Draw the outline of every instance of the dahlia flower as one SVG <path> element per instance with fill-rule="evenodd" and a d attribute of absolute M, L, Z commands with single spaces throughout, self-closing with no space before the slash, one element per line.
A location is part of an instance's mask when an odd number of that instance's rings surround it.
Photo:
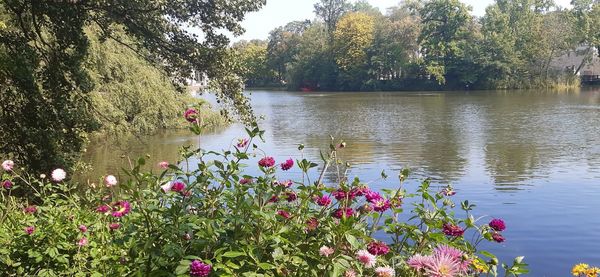
<path fill-rule="evenodd" d="M 211 265 L 206 264 L 201 261 L 197 260 L 194 260 L 190 265 L 190 276 L 197 277 L 205 277 L 209 275 L 212 269 Z"/>
<path fill-rule="evenodd" d="M 383 242 L 379 242 L 373 241 L 367 245 L 367 249 L 369 253 L 377 256 L 379 255 L 383 255 L 387 254 L 390 250 L 388 246 Z"/>
<path fill-rule="evenodd" d="M 377 267 L 375 270 L 375 272 L 377 277 L 395 277 L 395 270 L 392 268 L 388 266 L 384 266 L 386 267 Z"/>
<path fill-rule="evenodd" d="M 334 249 L 326 246 L 322 246 L 319 250 L 319 255 L 327 257 L 331 255 L 336 251 Z"/>
<path fill-rule="evenodd" d="M 2 165 L 2 168 L 6 171 L 12 171 L 14 167 L 14 162 L 11 160 L 5 160 L 4 162 L 3 160 L 1 167 Z"/>
<path fill-rule="evenodd" d="M 54 170 L 53 170 L 51 174 L 52 180 L 56 181 L 54 182 L 59 182 L 63 181 L 66 177 L 66 172 L 62 169 L 58 168 Z"/>
<path fill-rule="evenodd" d="M 109 175 L 105 177 L 104 182 L 107 188 L 108 187 L 112 187 L 116 185 L 117 185 L 118 182 L 115 176 L 111 175 Z"/>
<path fill-rule="evenodd" d="M 357 260 L 361 263 L 367 268 L 371 268 L 375 266 L 376 262 L 376 257 L 368 252 L 367 250 L 359 250 L 356 255 Z"/>
<path fill-rule="evenodd" d="M 193 108 L 190 108 L 186 110 L 184 114 L 184 118 L 189 122 L 192 123 L 196 123 L 198 120 L 198 111 Z"/>
<path fill-rule="evenodd" d="M 292 168 L 294 164 L 294 162 L 291 158 L 287 160 L 283 163 L 282 162 L 280 166 L 282 170 L 286 171 Z"/>
<path fill-rule="evenodd" d="M 489 224 L 490 227 L 496 231 L 503 231 L 506 229 L 505 222 L 501 219 L 492 219 Z"/>
<path fill-rule="evenodd" d="M 259 166 L 269 168 L 274 166 L 275 165 L 275 161 L 273 157 L 268 156 L 259 160 L 258 164 Z"/>
<path fill-rule="evenodd" d="M 129 202 L 125 201 L 118 201 L 113 205 L 113 209 L 112 216 L 115 217 L 121 217 L 126 215 L 131 211 L 131 207 Z"/>

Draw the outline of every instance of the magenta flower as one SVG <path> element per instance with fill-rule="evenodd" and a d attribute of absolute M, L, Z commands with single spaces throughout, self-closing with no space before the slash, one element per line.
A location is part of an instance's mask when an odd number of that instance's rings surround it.
<path fill-rule="evenodd" d="M 432 262 L 432 257 L 430 256 L 423 256 L 420 254 L 416 254 L 407 260 L 407 264 L 412 268 L 418 271 L 425 268 L 426 266 Z"/>
<path fill-rule="evenodd" d="M 294 162 L 291 158 L 287 160 L 283 163 L 282 162 L 280 166 L 282 170 L 286 171 L 292 168 L 294 164 Z"/>
<path fill-rule="evenodd" d="M 166 161 L 161 161 L 163 162 L 159 162 L 158 165 L 160 168 L 164 169 L 168 169 L 169 165 L 170 164 Z"/>
<path fill-rule="evenodd" d="M 334 249 L 326 246 L 322 246 L 319 250 L 319 254 L 322 256 L 327 257 L 333 254 L 335 251 Z"/>
<path fill-rule="evenodd" d="M 367 245 L 367 249 L 369 253 L 378 256 L 387 254 L 390 250 L 388 246 L 383 242 L 379 242 L 373 241 Z"/>
<path fill-rule="evenodd" d="M 354 210 L 353 212 L 352 208 L 346 207 L 348 208 L 343 208 L 337 209 L 334 211 L 332 216 L 339 219 L 352 217 L 354 214 Z"/>
<path fill-rule="evenodd" d="M 292 202 L 296 200 L 297 198 L 297 194 L 295 192 L 291 191 L 287 191 L 286 193 L 285 191 L 286 199 L 288 202 Z"/>
<path fill-rule="evenodd" d="M 109 175 L 104 178 L 104 182 L 107 188 L 108 187 L 112 187 L 116 185 L 117 185 L 118 182 L 115 176 L 111 175 Z"/>
<path fill-rule="evenodd" d="M 373 209 L 378 212 L 383 212 L 389 209 L 391 205 L 389 200 L 382 198 L 375 200 L 373 204 Z"/>
<path fill-rule="evenodd" d="M 206 264 L 201 261 L 197 260 L 194 260 L 190 265 L 190 276 L 195 277 L 205 277 L 210 275 L 212 269 L 211 265 Z"/>
<path fill-rule="evenodd" d="M 35 205 L 31 205 L 27 207 L 23 209 L 23 211 L 28 214 L 33 214 L 37 212 L 37 207 Z"/>
<path fill-rule="evenodd" d="M 273 195 L 268 201 L 268 203 L 275 203 L 279 202 L 279 199 L 277 195 Z"/>
<path fill-rule="evenodd" d="M 109 225 L 109 229 L 112 230 L 116 230 L 120 228 L 122 226 L 118 223 L 110 223 Z"/>
<path fill-rule="evenodd" d="M 63 181 L 66 177 L 66 172 L 62 169 L 58 168 L 54 170 L 53 170 L 51 174 L 52 180 L 56 181 L 54 182 L 59 182 Z"/>
<path fill-rule="evenodd" d="M 496 242 L 501 243 L 505 241 L 505 238 L 501 235 L 503 234 L 497 233 L 493 233 L 492 235 L 492 239 Z"/>
<path fill-rule="evenodd" d="M 492 219 L 489 224 L 490 227 L 496 231 L 503 231 L 506 229 L 505 222 L 501 219 Z"/>
<path fill-rule="evenodd" d="M 328 196 L 324 196 L 326 195 L 319 197 L 320 196 L 316 196 L 312 199 L 316 202 L 317 205 L 322 206 L 327 206 L 331 204 L 332 203 L 332 199 Z"/>
<path fill-rule="evenodd" d="M 174 181 L 176 182 L 173 182 L 171 187 L 170 190 L 181 193 L 185 190 L 186 186 L 183 182 L 179 181 Z"/>
<path fill-rule="evenodd" d="M 347 192 L 344 190 L 340 188 L 332 193 L 332 194 L 336 200 L 340 201 L 345 199 L 352 200 L 356 197 L 355 192 L 351 190 L 352 191 Z"/>
<path fill-rule="evenodd" d="M 125 201 L 118 201 L 113 205 L 113 209 L 112 216 L 115 217 L 121 217 L 126 215 L 131 211 L 131 207 L 129 202 Z"/>
<path fill-rule="evenodd" d="M 239 139 L 236 145 L 236 146 L 238 149 L 242 149 L 246 147 L 248 145 L 249 141 L 250 140 L 243 138 L 245 139 Z"/>
<path fill-rule="evenodd" d="M 88 244 L 88 239 L 86 237 L 82 237 L 78 242 L 77 245 L 81 247 L 82 246 L 84 246 Z"/>
<path fill-rule="evenodd" d="M 14 167 L 14 162 L 11 160 L 5 160 L 4 162 L 3 160 L 1 167 L 2 165 L 2 168 L 6 171 L 12 171 Z"/>
<path fill-rule="evenodd" d="M 88 230 L 87 226 L 83 225 L 81 225 L 77 228 L 83 233 L 84 233 L 88 231 Z"/>
<path fill-rule="evenodd" d="M 371 203 L 374 203 L 379 200 L 382 199 L 381 195 L 377 192 L 373 191 L 369 191 L 364 194 L 367 201 Z"/>
<path fill-rule="evenodd" d="M 370 192 L 370 188 L 366 186 L 360 186 L 362 187 L 357 187 L 352 189 L 353 194 L 357 196 L 362 196 Z"/>
<path fill-rule="evenodd" d="M 96 210 L 97 212 L 102 213 L 107 213 L 110 209 L 111 208 L 107 205 L 102 205 L 96 208 Z"/>
<path fill-rule="evenodd" d="M 375 269 L 376 277 L 395 277 L 395 270 L 392 268 L 388 266 L 384 266 L 386 267 L 378 267 Z"/>
<path fill-rule="evenodd" d="M 28 233 L 26 234 L 31 235 L 35 230 L 35 226 L 29 226 L 24 229 L 25 233 Z"/>
<path fill-rule="evenodd" d="M 447 188 L 443 188 L 440 193 L 445 196 L 454 196 L 456 194 L 456 190 L 455 192 L 451 187 L 445 187 Z"/>
<path fill-rule="evenodd" d="M 371 268 L 375 266 L 376 262 L 376 257 L 365 250 L 359 250 L 356 255 L 357 260 L 361 263 L 367 268 Z"/>
<path fill-rule="evenodd" d="M 292 216 L 289 214 L 290 213 L 284 210 L 279 210 L 278 212 L 277 210 L 277 215 L 278 215 L 286 219 L 288 219 Z"/>
<path fill-rule="evenodd" d="M 5 180 L 3 183 L 3 187 L 8 190 L 9 189 L 11 189 L 13 184 L 12 183 L 10 180 Z"/>
<path fill-rule="evenodd" d="M 273 181 L 273 185 L 275 186 L 279 186 L 284 188 L 288 188 L 292 186 L 293 182 L 290 180 L 286 180 L 288 181 Z"/>
<path fill-rule="evenodd" d="M 461 228 L 459 226 L 447 223 L 444 223 L 443 226 L 443 233 L 449 236 L 458 237 L 462 236 L 464 234 L 464 230 Z"/>
<path fill-rule="evenodd" d="M 273 157 L 268 156 L 266 157 L 265 157 L 260 160 L 259 159 L 258 165 L 262 167 L 269 168 L 273 167 L 275 165 L 275 161 Z"/>
<path fill-rule="evenodd" d="M 190 108 L 186 110 L 184 114 L 184 117 L 187 121 L 191 123 L 194 123 L 198 122 L 198 111 L 193 108 Z"/>

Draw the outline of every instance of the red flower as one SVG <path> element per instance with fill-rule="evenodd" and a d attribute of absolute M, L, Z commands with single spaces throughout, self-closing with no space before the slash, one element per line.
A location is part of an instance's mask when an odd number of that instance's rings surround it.
<path fill-rule="evenodd" d="M 307 223 L 307 229 L 308 231 L 312 231 L 317 229 L 319 225 L 319 221 L 315 218 L 314 217 L 307 220 L 306 225 Z"/>
<path fill-rule="evenodd" d="M 33 213 L 37 212 L 37 207 L 34 205 L 30 205 L 32 206 L 25 207 L 23 211 L 28 214 L 35 214 Z"/>
<path fill-rule="evenodd" d="M 279 210 L 278 212 L 277 210 L 277 215 L 278 215 L 286 219 L 288 219 L 292 216 L 289 214 L 290 213 L 284 210 Z"/>
<path fill-rule="evenodd" d="M 449 236 L 458 237 L 463 235 L 464 234 L 464 230 L 461 228 L 459 226 L 447 223 L 444 223 L 443 226 L 443 233 Z"/>
<path fill-rule="evenodd" d="M 496 231 L 504 231 L 506 228 L 504 221 L 501 219 L 492 219 L 489 224 L 490 227 Z"/>
<path fill-rule="evenodd" d="M 353 212 L 352 208 L 346 207 L 348 208 L 343 208 L 337 209 L 333 212 L 332 216 L 339 219 L 352 217 L 354 214 L 354 210 Z"/>
<path fill-rule="evenodd" d="M 290 158 L 280 165 L 282 170 L 286 171 L 292 168 L 294 164 L 294 161 Z"/>
<path fill-rule="evenodd" d="M 274 166 L 275 165 L 275 161 L 273 157 L 268 156 L 263 158 L 258 162 L 259 166 L 269 168 Z"/>
<path fill-rule="evenodd" d="M 181 193 L 185 190 L 186 186 L 184 183 L 180 181 L 175 181 L 177 182 L 174 182 L 171 188 L 172 191 L 179 192 Z"/>
<path fill-rule="evenodd" d="M 296 200 L 297 199 L 297 195 L 296 193 L 292 191 L 289 191 L 285 193 L 286 197 L 286 199 L 288 202 L 292 202 Z"/>
<path fill-rule="evenodd" d="M 111 223 L 110 222 L 109 227 L 112 230 L 116 230 L 120 228 L 122 226 L 118 223 Z"/>
<path fill-rule="evenodd" d="M 330 205 L 332 201 L 330 197 L 326 196 L 320 196 L 322 197 L 316 196 L 312 199 L 318 204 L 316 205 L 322 206 L 326 206 Z"/>
<path fill-rule="evenodd" d="M 390 250 L 388 246 L 383 242 L 377 242 L 373 241 L 369 243 L 367 247 L 368 252 L 372 254 L 373 255 L 383 255 L 387 254 Z"/>
<path fill-rule="evenodd" d="M 269 200 L 268 203 L 276 203 L 280 200 L 279 199 L 277 195 L 273 195 Z"/>
<path fill-rule="evenodd" d="M 354 199 L 356 195 L 356 191 L 350 190 L 352 191 L 347 192 L 341 188 L 336 191 L 335 191 L 331 194 L 339 201 L 346 199 L 351 200 L 353 200 Z"/>
<path fill-rule="evenodd" d="M 505 238 L 499 233 L 493 233 L 492 235 L 492 239 L 497 242 L 500 243 L 504 242 L 505 240 Z"/>
<path fill-rule="evenodd" d="M 198 111 L 192 108 L 188 108 L 184 114 L 184 118 L 189 122 L 192 123 L 196 123 L 198 120 Z"/>
<path fill-rule="evenodd" d="M 8 190 L 9 189 L 11 189 L 13 184 L 12 183 L 10 180 L 5 180 L 3 183 L 3 187 Z"/>

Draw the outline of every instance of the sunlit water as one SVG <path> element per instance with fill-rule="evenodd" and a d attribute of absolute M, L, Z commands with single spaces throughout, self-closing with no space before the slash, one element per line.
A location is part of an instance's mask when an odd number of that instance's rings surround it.
<path fill-rule="evenodd" d="M 509 264 L 514 256 L 524 255 L 531 266 L 532 276 L 568 276 L 570 268 L 574 263 L 585 262 L 600 265 L 600 91 L 584 90 L 568 93 L 525 91 L 483 92 L 369 93 L 315 93 L 254 91 L 251 96 L 255 112 L 265 117 L 260 126 L 266 130 L 266 144 L 260 144 L 260 148 L 280 161 L 288 157 L 299 158 L 298 144 L 305 144 L 305 157 L 319 161 L 319 149 L 327 150 L 330 135 L 346 140 L 348 146 L 342 153 L 344 159 L 352 164 L 350 176 L 358 176 L 365 181 L 376 180 L 371 184 L 375 189 L 398 187 L 397 172 L 407 166 L 414 171 L 406 187 L 411 190 L 425 177 L 432 177 L 436 186 L 451 184 L 457 189 L 456 202 L 467 199 L 476 204 L 475 215 L 504 218 L 507 223 L 506 244 L 487 243 L 483 245 Z M 136 156 L 150 153 L 153 166 L 159 160 L 175 161 L 180 145 L 196 145 L 213 150 L 227 149 L 235 139 L 244 137 L 244 126 L 234 125 L 197 138 L 184 131 L 168 132 L 138 141 L 91 145 L 85 159 L 95 166 L 95 174 L 118 173 L 118 167 L 127 164 L 126 159 L 115 163 L 121 155 Z M 296 170 L 280 178 L 296 178 L 300 174 Z M 386 180 L 378 180 L 383 169 L 390 177 Z M 481 223 L 487 222 L 491 217 L 485 217 Z"/>

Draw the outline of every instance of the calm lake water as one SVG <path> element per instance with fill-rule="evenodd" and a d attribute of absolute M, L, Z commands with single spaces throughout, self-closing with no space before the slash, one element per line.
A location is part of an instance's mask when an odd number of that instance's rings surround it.
<path fill-rule="evenodd" d="M 467 199 L 476 204 L 475 215 L 499 217 L 507 221 L 506 244 L 485 243 L 482 248 L 498 254 L 501 259 L 509 264 L 514 256 L 525 255 L 533 276 L 569 276 L 573 264 L 583 262 L 600 265 L 600 90 L 583 90 L 566 93 L 531 91 L 475 92 L 363 93 L 314 93 L 253 91 L 251 96 L 255 112 L 265 118 L 260 124 L 266 131 L 266 143 L 259 146 L 280 161 L 288 157 L 299 158 L 298 143 L 306 145 L 305 156 L 319 162 L 319 149 L 327 150 L 330 135 L 343 139 L 349 144 L 342 154 L 353 166 L 349 174 L 367 181 L 378 179 L 383 169 L 391 178 L 371 184 L 376 189 L 398 187 L 397 172 L 405 166 L 414 170 L 406 188 L 413 189 L 424 177 L 432 177 L 436 185 L 452 184 L 457 189 L 456 202 Z M 89 149 L 85 159 L 94 165 L 98 176 L 107 173 L 118 174 L 118 168 L 127 162 L 115 163 L 122 155 L 137 156 L 149 154 L 153 164 L 160 160 L 175 161 L 180 145 L 199 145 L 206 149 L 217 150 L 229 148 L 233 140 L 244 137 L 244 126 L 235 125 L 203 135 L 199 139 L 185 131 L 166 132 L 152 137 L 120 143 L 97 143 Z M 286 174 L 283 178 L 300 176 L 298 171 Z"/>

